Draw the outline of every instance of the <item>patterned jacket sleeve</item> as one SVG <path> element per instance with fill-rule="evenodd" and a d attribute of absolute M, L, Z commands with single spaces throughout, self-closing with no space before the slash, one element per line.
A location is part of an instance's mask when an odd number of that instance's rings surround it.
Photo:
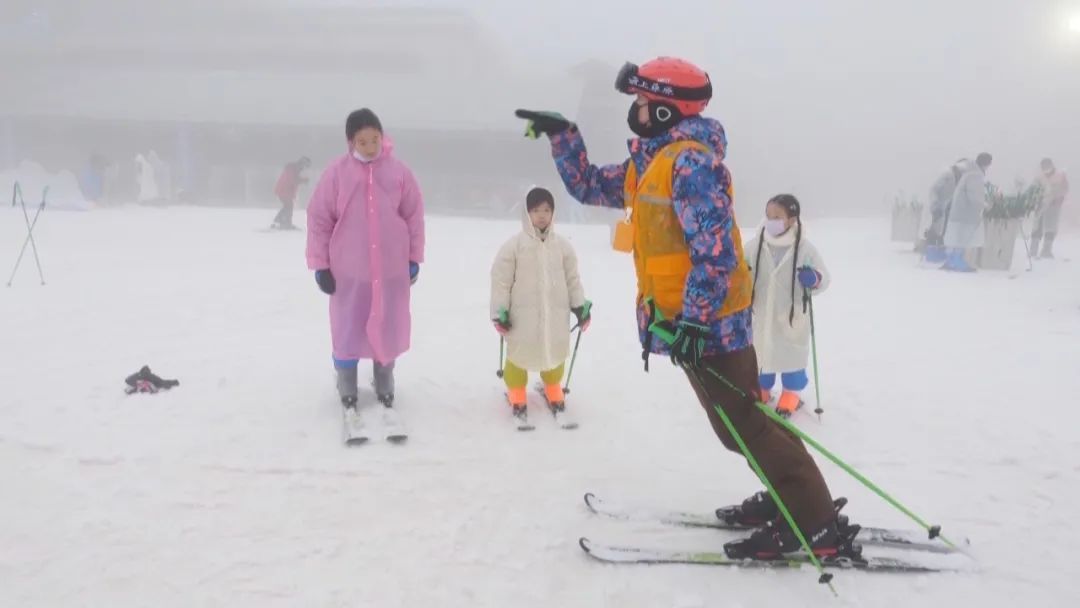
<path fill-rule="evenodd" d="M 551 137 L 552 154 L 559 174 L 567 190 L 575 199 L 584 204 L 622 209 L 624 205 L 624 184 L 628 159 L 622 163 L 598 167 L 590 163 L 583 137 L 575 127 Z"/>
<path fill-rule="evenodd" d="M 683 300 L 683 318 L 708 325 L 716 319 L 716 315 L 721 309 L 728 292 L 730 274 L 740 261 L 735 250 L 732 232 L 735 228 L 732 200 L 728 193 L 731 178 L 726 166 L 711 154 L 695 150 L 688 150 L 680 155 L 676 162 L 673 183 L 673 204 L 686 238 L 692 265 L 686 281 Z"/>

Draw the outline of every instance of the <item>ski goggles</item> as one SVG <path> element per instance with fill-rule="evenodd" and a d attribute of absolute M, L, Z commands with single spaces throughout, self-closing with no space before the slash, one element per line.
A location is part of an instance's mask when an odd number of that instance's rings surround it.
<path fill-rule="evenodd" d="M 642 94 L 656 96 L 683 101 L 708 101 L 712 96 L 711 82 L 701 87 L 683 87 L 650 79 L 641 75 L 636 64 L 628 62 L 619 70 L 615 83 L 616 90 L 624 94 Z"/>

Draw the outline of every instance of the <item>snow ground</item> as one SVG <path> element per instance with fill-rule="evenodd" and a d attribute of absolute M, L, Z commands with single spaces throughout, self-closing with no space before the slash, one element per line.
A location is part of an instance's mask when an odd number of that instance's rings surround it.
<path fill-rule="evenodd" d="M 832 600 L 811 572 L 755 572 L 684 566 L 606 566 L 589 560 L 576 546 L 578 536 L 718 549 L 727 536 L 599 520 L 581 506 L 583 492 L 660 506 L 705 509 L 739 500 L 758 488 L 741 459 L 722 450 L 677 370 L 656 358 L 651 374 L 642 374 L 632 318 L 633 281 L 630 261 L 609 250 L 603 226 L 561 226 L 577 247 L 596 316 L 574 369 L 571 402 L 583 426 L 566 433 L 538 413 L 538 429 L 529 435 L 510 430 L 496 377 L 497 340 L 487 321 L 488 267 L 497 247 L 519 224 L 430 217 L 428 258 L 414 292 L 414 346 L 398 365 L 398 405 L 413 434 L 407 444 L 343 448 L 331 370 L 325 303 L 303 261 L 304 233 L 262 233 L 274 211 L 127 208 L 80 213 L 46 212 L 35 233 L 48 285 L 41 288 L 29 253 L 12 287 L 0 289 L 0 606 L 567 606 L 609 607 L 821 606 Z M 841 606 L 1069 606 L 1080 601 L 1072 552 L 1080 538 L 1072 520 L 1080 489 L 1080 413 L 1070 397 L 1080 394 L 1077 360 L 1080 316 L 1079 262 L 1037 262 L 1034 272 L 957 275 L 921 268 L 905 247 L 887 243 L 883 221 L 813 221 L 810 234 L 830 265 L 835 284 L 817 303 L 824 423 L 803 414 L 797 423 L 923 516 L 973 540 L 979 571 L 921 576 L 836 573 Z M 847 512 L 863 524 L 911 527 L 910 522 L 820 457 L 835 494 L 851 498 Z M 144 364 L 183 383 L 169 394 L 124 396 L 122 379 Z M 0 261 L 5 282 L 25 234 L 21 211 L 0 209 Z M 1080 240 L 1063 239 L 1060 257 L 1080 256 Z"/>

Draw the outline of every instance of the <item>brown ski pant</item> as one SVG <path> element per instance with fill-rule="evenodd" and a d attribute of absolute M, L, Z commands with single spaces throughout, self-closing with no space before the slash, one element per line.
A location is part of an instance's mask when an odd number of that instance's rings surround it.
<path fill-rule="evenodd" d="M 801 530 L 822 525 L 834 517 L 830 492 L 819 469 L 800 439 L 767 417 L 756 405 L 756 397 L 759 393 L 758 367 L 755 348 L 751 347 L 739 351 L 705 357 L 697 370 L 685 370 L 716 434 L 726 449 L 742 455 L 741 450 L 713 405 L 720 405 L 788 509 Z M 715 377 L 709 369 L 724 378 L 739 390 L 734 389 Z"/>

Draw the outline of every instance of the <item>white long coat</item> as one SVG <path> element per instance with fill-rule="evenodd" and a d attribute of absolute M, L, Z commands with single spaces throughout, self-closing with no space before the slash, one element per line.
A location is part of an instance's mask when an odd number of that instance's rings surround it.
<path fill-rule="evenodd" d="M 575 251 L 569 241 L 554 232 L 554 220 L 542 237 L 532 225 L 527 212 L 523 210 L 523 230 L 501 247 L 491 269 L 491 292 L 490 315 L 493 319 L 498 317 L 500 309 L 507 308 L 512 328 L 507 337 L 507 359 L 523 369 L 534 371 L 550 370 L 565 362 L 569 352 L 572 309 L 583 305 L 585 300 Z"/>
<path fill-rule="evenodd" d="M 815 296 L 823 292 L 830 284 L 830 274 L 816 248 L 806 237 L 804 226 L 798 249 L 798 260 L 794 259 L 795 228 L 776 238 L 770 236 L 758 229 L 754 238 L 744 246 L 744 253 L 755 281 L 752 325 L 754 345 L 761 373 L 781 373 L 798 371 L 807 368 L 810 351 L 810 328 L 809 309 L 803 311 L 803 289 L 796 278 L 794 290 L 794 319 L 790 319 L 792 303 L 792 269 L 808 265 L 823 275 L 819 286 L 812 290 L 810 295 Z"/>

